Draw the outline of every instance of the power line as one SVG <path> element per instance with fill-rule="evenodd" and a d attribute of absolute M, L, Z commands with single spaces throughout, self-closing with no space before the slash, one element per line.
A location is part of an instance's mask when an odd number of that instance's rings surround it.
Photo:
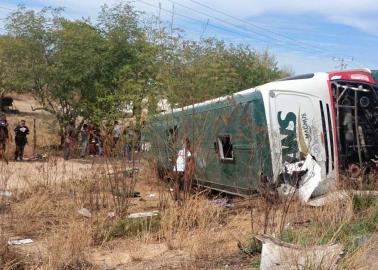
<path fill-rule="evenodd" d="M 250 29 L 245 28 L 230 22 L 196 10 L 176 2 L 172 1 L 169 2 L 175 3 L 175 4 L 200 14 L 221 22 L 227 25 L 231 25 L 232 27 L 237 29 L 239 31 L 246 32 L 250 35 L 251 33 L 258 36 L 259 37 L 253 36 L 249 36 L 254 38 L 249 38 L 250 40 L 259 41 L 265 44 L 266 44 L 270 45 L 269 41 L 266 39 L 262 39 L 262 37 L 268 38 L 268 39 L 272 39 L 272 37 L 265 35 L 265 36 L 260 33 Z M 219 29 L 219 30 L 228 32 L 244 37 L 246 36 L 239 33 L 238 33 L 229 29 L 225 27 L 220 27 L 216 25 L 212 24 L 208 24 L 208 26 Z M 200 22 L 198 20 L 186 15 L 180 14 L 176 12 L 175 14 L 179 16 L 184 17 L 192 21 Z M 158 7 L 142 0 L 137 0 L 140 2 L 147 5 L 156 8 Z M 293 46 L 295 47 L 289 45 L 291 49 L 295 49 L 295 50 L 303 52 L 303 50 L 299 50 L 297 46 Z M 171 14 L 171 11 L 165 9 L 161 9 L 170 14 Z M 277 38 L 274 38 L 280 42 L 282 42 L 282 40 L 278 40 Z M 282 44 L 277 44 L 283 46 L 285 46 Z M 303 49 L 307 49 L 309 48 L 305 48 Z"/>
<path fill-rule="evenodd" d="M 212 24 L 208 23 L 207 26 L 208 26 L 218 29 L 222 31 L 228 32 L 237 35 L 241 35 L 240 33 L 233 31 L 227 28 L 225 28 Z M 138 2 L 140 2 L 144 4 L 157 9 L 161 9 L 161 10 L 170 14 L 172 14 L 173 13 L 169 10 L 165 9 L 161 7 L 161 8 L 150 3 L 146 2 L 142 0 L 138 0 Z M 182 17 L 200 24 L 203 24 L 203 22 L 197 19 L 195 19 L 192 17 L 175 12 L 175 15 Z M 267 41 L 254 37 L 253 38 L 249 38 L 250 40 L 259 41 L 260 41 L 264 43 Z"/>
<path fill-rule="evenodd" d="M 276 37 L 266 33 L 265 34 L 266 30 L 263 28 L 265 32 L 263 33 L 257 31 L 249 28 L 242 27 L 226 20 L 216 17 L 204 12 L 195 9 L 174 1 L 172 0 L 167 0 L 178 5 L 188 10 L 190 10 L 194 12 L 214 19 L 237 28 L 241 28 L 245 30 L 266 38 L 280 42 L 279 43 L 279 45 L 283 46 L 282 42 L 286 43 L 287 48 L 291 44 L 287 44 L 287 40 L 283 40 L 282 38 Z M 291 48 L 295 48 L 296 49 L 300 46 L 302 49 L 311 50 L 312 53 L 314 49 L 321 51 L 324 51 L 324 49 L 320 49 L 312 46 L 304 46 L 297 43 L 300 43 L 307 44 L 296 40 L 292 40 L 291 43 L 292 43 Z M 217 11 L 217 12 L 227 16 L 231 17 L 236 20 L 240 21 L 244 23 L 251 24 L 247 21 L 245 21 L 217 10 L 204 5 L 206 8 Z M 334 54 L 333 51 L 332 54 Z"/>
<path fill-rule="evenodd" d="M 302 48 L 311 50 L 312 53 L 314 53 L 313 50 L 316 49 L 319 54 L 330 57 L 335 53 L 334 51 L 316 46 L 297 40 L 293 38 L 276 32 L 264 27 L 257 25 L 245 20 L 243 20 L 219 10 L 213 8 L 207 5 L 201 3 L 195 0 L 190 0 L 190 1 L 208 9 L 233 19 L 244 23 L 264 31 L 264 33 L 262 34 L 255 31 L 250 30 L 252 32 L 281 42 L 283 40 L 268 34 L 265 32 L 269 32 L 275 35 L 282 37 L 292 42 L 294 46 L 298 47 L 298 46 Z M 176 2 L 173 0 L 167 0 L 177 4 L 182 7 L 193 11 L 199 14 L 206 16 L 211 17 L 224 23 L 229 24 L 235 27 L 239 27 L 234 24 L 224 20 L 218 18 L 203 12 Z M 364 66 L 363 64 L 359 63 L 362 66 Z"/>
<path fill-rule="evenodd" d="M 233 19 L 249 25 L 258 29 L 262 30 L 262 31 L 271 33 L 277 36 L 279 36 L 296 43 L 296 44 L 299 43 L 308 48 L 316 49 L 322 51 L 326 49 L 318 47 L 295 39 L 286 35 L 273 31 L 265 27 L 260 26 L 243 19 L 238 18 L 227 13 L 204 4 L 199 2 L 195 0 L 189 0 L 192 2 L 196 4 L 223 15 Z"/>
<path fill-rule="evenodd" d="M 14 9 L 12 9 L 2 6 L 0 6 L 0 9 L 9 10 L 10 11 L 14 11 Z"/>

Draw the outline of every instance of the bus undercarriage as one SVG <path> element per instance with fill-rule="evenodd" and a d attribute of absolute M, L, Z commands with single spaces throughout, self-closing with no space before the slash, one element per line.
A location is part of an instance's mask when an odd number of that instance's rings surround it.
<path fill-rule="evenodd" d="M 336 80 L 331 82 L 332 91 L 334 102 L 334 106 L 336 121 L 337 135 L 339 158 L 339 165 L 342 173 L 346 173 L 349 177 L 358 177 L 362 174 L 367 174 L 377 167 L 378 161 L 378 98 L 376 86 L 365 83 L 360 83 L 349 81 Z"/>

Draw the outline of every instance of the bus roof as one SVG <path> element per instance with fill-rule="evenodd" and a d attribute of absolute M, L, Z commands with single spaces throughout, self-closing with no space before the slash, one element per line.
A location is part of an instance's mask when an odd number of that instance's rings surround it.
<path fill-rule="evenodd" d="M 307 80 L 307 82 L 314 81 L 324 81 L 325 84 L 328 80 L 332 81 L 335 80 L 339 80 L 354 81 L 363 83 L 376 84 L 376 81 L 378 81 L 378 71 L 373 71 L 376 79 L 373 78 L 372 72 L 368 69 L 358 69 L 354 70 L 341 71 L 323 72 L 319 72 L 300 75 L 289 77 L 275 81 L 259 86 L 241 91 L 232 94 L 232 95 L 220 97 L 191 105 L 175 109 L 161 113 L 161 115 L 164 115 L 172 113 L 185 111 L 191 109 L 201 107 L 208 105 L 226 101 L 226 100 L 245 96 L 252 94 L 256 92 L 256 90 L 260 90 L 264 91 L 271 87 L 282 85 L 286 85 L 290 81 L 300 83 L 300 81 Z"/>

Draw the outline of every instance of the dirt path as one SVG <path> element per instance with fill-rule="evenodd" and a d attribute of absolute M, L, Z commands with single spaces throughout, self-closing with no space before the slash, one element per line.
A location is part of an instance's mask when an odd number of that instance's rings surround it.
<path fill-rule="evenodd" d="M 112 173 L 113 171 L 112 167 L 107 167 L 104 161 L 99 158 L 82 160 L 78 159 L 74 159 L 66 161 L 59 157 L 53 157 L 53 161 L 31 161 L 17 162 L 11 161 L 8 165 L 3 162 L 0 162 L 0 189 L 5 190 L 23 189 L 40 184 L 47 184 L 51 185 L 60 183 L 74 179 L 78 179 L 96 173 L 103 172 Z"/>

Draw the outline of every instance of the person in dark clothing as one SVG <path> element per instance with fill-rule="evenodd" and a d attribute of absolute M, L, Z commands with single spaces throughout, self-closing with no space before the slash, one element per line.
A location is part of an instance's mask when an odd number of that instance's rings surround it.
<path fill-rule="evenodd" d="M 92 125 L 90 125 L 88 131 L 89 129 L 89 144 L 88 151 L 89 149 L 89 154 L 91 157 L 95 156 L 97 151 L 96 148 L 96 138 L 94 128 Z"/>
<path fill-rule="evenodd" d="M 15 142 L 16 146 L 15 155 L 15 160 L 23 160 L 23 158 L 24 148 L 27 142 L 27 136 L 29 133 L 29 129 L 26 125 L 26 124 L 25 120 L 21 120 L 20 122 L 14 130 L 15 134 Z"/>
<path fill-rule="evenodd" d="M 81 143 L 80 154 L 80 158 L 85 158 L 88 152 L 89 138 L 89 126 L 86 124 L 84 124 L 80 133 L 81 137 Z"/>
<path fill-rule="evenodd" d="M 65 130 L 64 136 L 64 140 L 63 149 L 64 159 L 67 160 L 70 158 L 71 150 L 71 149 L 75 143 L 75 131 L 76 133 L 75 127 L 75 123 L 74 121 L 70 121 Z"/>
<path fill-rule="evenodd" d="M 6 162 L 7 163 L 8 163 L 8 159 L 7 161 L 5 154 L 6 150 L 6 145 L 8 141 L 9 138 L 8 123 L 6 119 L 5 115 L 0 115 L 0 158 L 4 159 Z"/>

